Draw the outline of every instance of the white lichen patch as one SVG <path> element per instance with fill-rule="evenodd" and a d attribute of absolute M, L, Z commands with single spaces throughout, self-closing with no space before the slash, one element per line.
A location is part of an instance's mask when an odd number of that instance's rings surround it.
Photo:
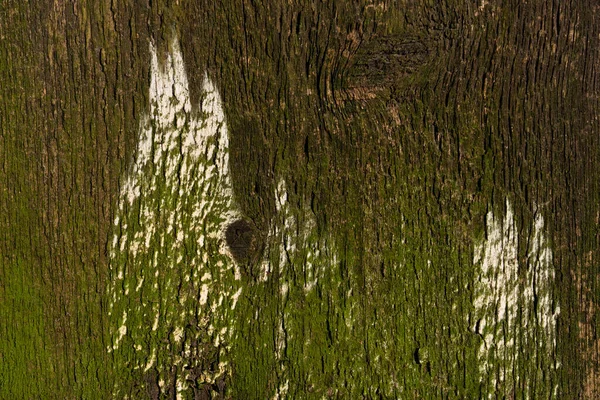
<path fill-rule="evenodd" d="M 481 267 L 475 288 L 473 323 L 472 330 L 482 338 L 478 353 L 480 377 L 491 397 L 508 395 L 524 385 L 528 375 L 538 373 L 538 365 L 545 363 L 556 368 L 560 365 L 555 363 L 556 337 L 556 324 L 559 308 L 553 304 L 551 290 L 554 280 L 553 258 L 544 231 L 544 220 L 541 214 L 536 213 L 527 243 L 527 260 L 519 263 L 519 233 L 511 204 L 507 200 L 504 218 L 499 218 L 490 211 L 486 217 L 486 239 L 475 245 L 474 262 Z M 547 380 L 552 378 L 542 377 Z"/>
<path fill-rule="evenodd" d="M 326 317 L 323 313 L 326 307 L 321 303 L 325 300 L 316 293 L 319 282 L 325 280 L 337 264 L 336 250 L 331 237 L 318 232 L 314 213 L 307 207 L 297 207 L 304 202 L 293 197 L 294 193 L 289 192 L 285 180 L 280 179 L 275 190 L 276 215 L 272 223 L 268 237 L 271 245 L 267 250 L 267 254 L 261 265 L 261 270 L 258 276 L 261 281 L 275 280 L 278 287 L 279 314 L 274 336 L 273 356 L 278 361 L 276 375 L 279 382 L 271 394 L 272 398 L 286 398 L 294 378 L 287 367 L 289 358 L 288 347 L 291 343 L 302 348 L 302 357 L 307 357 L 312 352 L 318 352 L 319 343 L 311 339 L 312 334 L 326 330 L 326 326 L 320 322 Z M 302 302 L 308 311 L 306 317 L 301 316 L 296 302 L 300 298 L 304 298 Z M 260 319 L 258 308 L 254 319 Z"/>
<path fill-rule="evenodd" d="M 284 399 L 287 398 L 287 394 L 289 390 L 289 380 L 287 380 L 279 386 L 275 394 L 272 398 L 274 400 Z"/>
<path fill-rule="evenodd" d="M 326 263 L 322 258 L 320 246 L 322 245 L 316 233 L 316 223 L 312 214 L 309 210 L 303 210 L 301 222 L 288 203 L 288 195 L 285 181 L 280 180 L 277 186 L 275 194 L 278 220 L 271 229 L 270 236 L 278 238 L 277 244 L 279 248 L 278 266 L 279 274 L 283 273 L 287 265 L 292 263 L 302 265 L 304 280 L 304 287 L 307 292 L 313 290 Z M 261 280 L 267 280 L 274 266 L 270 259 L 266 259 L 262 264 Z M 281 282 L 282 287 L 287 286 L 287 282 Z"/>
<path fill-rule="evenodd" d="M 178 397 L 187 398 L 191 390 L 186 382 L 192 361 L 176 356 L 192 342 L 200 348 L 218 342 L 219 359 L 224 360 L 233 331 L 231 327 L 232 313 L 242 289 L 233 277 L 240 274 L 228 253 L 217 250 L 223 247 L 226 226 L 240 215 L 234 203 L 229 168 L 228 131 L 220 96 L 213 82 L 205 74 L 199 108 L 192 107 L 183 58 L 178 44 L 175 40 L 161 63 L 155 47 L 150 45 L 151 71 L 149 112 L 141 119 L 138 144 L 129 170 L 123 181 L 114 222 L 114 235 L 110 249 L 111 281 L 109 287 L 109 314 L 114 318 L 112 333 L 114 363 L 117 369 L 137 369 L 146 371 L 155 366 L 163 386 L 176 387 Z M 129 383 L 116 384 L 115 395 L 126 394 Z M 215 338 L 207 332 L 209 325 L 214 326 Z M 174 383 L 171 371 L 177 371 Z M 128 317 L 116 319 L 119 314 Z"/>
<path fill-rule="evenodd" d="M 238 299 L 241 294 L 242 290 L 242 288 L 239 288 L 236 293 L 232 296 L 232 302 L 231 309 L 234 310 L 236 306 Z"/>

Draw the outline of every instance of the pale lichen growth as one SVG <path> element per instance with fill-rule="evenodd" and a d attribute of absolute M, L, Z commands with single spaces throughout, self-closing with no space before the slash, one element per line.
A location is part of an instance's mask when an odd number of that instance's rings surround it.
<path fill-rule="evenodd" d="M 553 363 L 557 368 L 559 363 L 554 363 L 556 347 L 556 321 L 560 308 L 553 305 L 551 288 L 554 280 L 554 269 L 551 249 L 548 245 L 544 230 L 544 220 L 540 212 L 535 215 L 528 244 L 527 261 L 520 264 L 518 256 L 519 242 L 518 230 L 511 204 L 507 200 L 504 218 L 498 218 L 491 210 L 486 217 L 486 238 L 474 247 L 474 263 L 481 267 L 475 289 L 473 331 L 483 339 L 479 348 L 479 369 L 482 381 L 487 382 L 490 399 L 500 393 L 508 395 L 522 384 L 530 370 L 527 366 L 542 362 Z"/>
<path fill-rule="evenodd" d="M 137 148 L 132 163 L 121 188 L 110 251 L 111 273 L 109 315 L 125 315 L 122 321 L 114 321 L 112 346 L 116 368 L 147 370 L 155 366 L 159 374 L 161 386 L 176 387 L 177 397 L 186 398 L 191 390 L 187 383 L 189 366 L 179 354 L 178 348 L 189 348 L 189 342 L 212 344 L 219 348 L 219 359 L 224 360 L 233 334 L 232 324 L 233 310 L 242 290 L 232 276 L 239 277 L 239 270 L 225 248 L 225 231 L 228 224 L 240 215 L 234 202 L 229 171 L 228 132 L 220 96 L 213 82 L 205 74 L 198 110 L 192 106 L 183 59 L 178 43 L 174 40 L 162 64 L 154 46 L 150 45 L 151 69 L 149 113 L 142 118 Z M 123 388 L 115 387 L 115 396 L 126 395 L 127 383 L 123 382 Z M 207 333 L 209 325 L 216 326 L 214 337 Z M 174 379 L 171 373 L 174 369 L 178 371 Z"/>
<path fill-rule="evenodd" d="M 314 213 L 307 207 L 297 209 L 296 204 L 302 202 L 292 198 L 293 194 L 289 193 L 285 180 L 279 179 L 275 191 L 276 214 L 268 235 L 273 245 L 268 251 L 261 265 L 259 280 L 264 281 L 275 278 L 278 286 L 279 315 L 274 335 L 274 356 L 277 361 L 277 370 L 278 384 L 270 395 L 275 399 L 287 397 L 293 377 L 287 367 L 289 356 L 286 352 L 290 343 L 300 343 L 304 357 L 308 358 L 311 351 L 316 351 L 317 344 L 306 335 L 307 323 L 297 316 L 298 309 L 288 303 L 290 298 L 303 297 L 307 303 L 315 305 L 322 300 L 315 293 L 320 280 L 338 263 L 333 240 L 327 235 L 318 234 Z M 256 310 L 255 318 L 259 318 L 259 310 Z M 316 319 L 324 315 L 314 315 Z"/>

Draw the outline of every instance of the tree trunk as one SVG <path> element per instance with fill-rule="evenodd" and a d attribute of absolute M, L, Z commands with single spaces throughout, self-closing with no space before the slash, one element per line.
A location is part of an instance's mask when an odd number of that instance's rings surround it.
<path fill-rule="evenodd" d="M 0 226 L 0 398 L 597 398 L 600 394 L 598 265 L 600 260 L 599 7 L 591 2 L 528 1 L 436 2 L 282 2 L 162 0 L 157 2 L 5 2 L 0 7 Z"/>

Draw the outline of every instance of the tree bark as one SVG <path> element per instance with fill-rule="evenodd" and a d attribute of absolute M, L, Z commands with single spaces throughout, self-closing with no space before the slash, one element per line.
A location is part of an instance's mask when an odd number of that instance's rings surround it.
<path fill-rule="evenodd" d="M 600 152 L 598 117 L 599 9 L 593 2 L 528 1 L 438 2 L 299 2 L 164 0 L 156 2 L 6 2 L 0 6 L 0 398 L 597 398 L 600 394 L 599 292 Z"/>

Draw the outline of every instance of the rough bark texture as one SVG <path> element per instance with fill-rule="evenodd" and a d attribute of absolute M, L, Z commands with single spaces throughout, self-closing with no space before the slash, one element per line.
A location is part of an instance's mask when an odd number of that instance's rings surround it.
<path fill-rule="evenodd" d="M 596 398 L 600 396 L 599 274 L 600 246 L 599 6 L 592 1 L 375 2 L 233 1 L 37 1 L 30 4 L 6 0 L 0 6 L 0 398 L 159 398 L 179 395 L 185 398 Z M 187 76 L 185 86 L 175 75 L 178 53 Z M 162 72 L 163 92 L 151 86 Z M 213 100 L 222 106 L 224 119 L 210 105 Z M 160 310 L 157 328 L 153 329 L 155 307 Z M 151 222 L 152 238 L 141 242 Z"/>

